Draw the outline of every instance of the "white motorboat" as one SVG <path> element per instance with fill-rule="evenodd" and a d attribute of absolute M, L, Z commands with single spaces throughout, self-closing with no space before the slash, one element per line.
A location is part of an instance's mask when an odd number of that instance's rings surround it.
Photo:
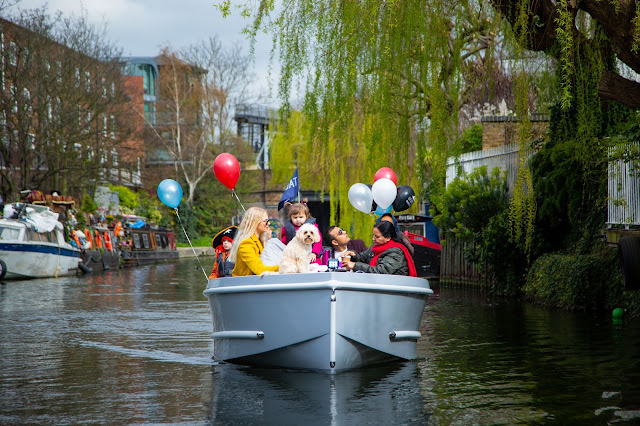
<path fill-rule="evenodd" d="M 271 275 L 210 279 L 204 294 L 208 299 L 213 323 L 213 342 L 214 360 L 238 364 L 324 371 L 333 373 L 397 359 L 412 360 L 416 355 L 416 342 L 420 338 L 419 325 L 429 295 L 433 293 L 427 279 L 393 275 L 337 272 Z"/>
<path fill-rule="evenodd" d="M 0 219 L 0 279 L 20 279 L 54 277 L 75 274 L 78 270 L 80 258 L 80 250 L 72 246 L 65 241 L 62 224 L 58 220 L 58 214 L 52 211 L 46 206 L 16 203 L 5 206 L 5 218 Z"/>

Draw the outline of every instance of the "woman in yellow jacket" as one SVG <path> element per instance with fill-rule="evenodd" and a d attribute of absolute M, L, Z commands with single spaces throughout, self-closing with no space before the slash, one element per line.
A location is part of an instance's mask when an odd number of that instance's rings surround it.
<path fill-rule="evenodd" d="M 279 269 L 279 265 L 269 266 L 265 266 L 260 258 L 265 242 L 269 239 L 271 232 L 269 225 L 269 219 L 267 211 L 258 207 L 252 207 L 247 209 L 238 229 L 234 243 L 230 251 L 229 260 L 236 263 L 231 276 L 236 276 L 259 275 L 267 271 L 277 272 Z"/>

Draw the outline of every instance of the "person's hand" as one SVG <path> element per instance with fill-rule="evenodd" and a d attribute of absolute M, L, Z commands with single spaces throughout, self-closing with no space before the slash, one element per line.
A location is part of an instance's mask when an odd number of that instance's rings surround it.
<path fill-rule="evenodd" d="M 354 251 L 350 250 L 346 252 L 342 255 L 344 256 L 348 256 L 352 257 L 356 256 L 356 253 Z"/>
<path fill-rule="evenodd" d="M 312 252 L 311 254 L 310 252 L 310 263 L 315 263 L 317 258 L 316 254 Z"/>
<path fill-rule="evenodd" d="M 342 265 L 345 269 L 349 270 L 353 270 L 355 264 L 356 263 L 349 260 L 343 260 Z"/>

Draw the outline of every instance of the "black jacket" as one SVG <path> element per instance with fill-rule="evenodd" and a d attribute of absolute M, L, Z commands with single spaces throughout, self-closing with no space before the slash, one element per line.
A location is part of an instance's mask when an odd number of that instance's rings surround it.
<path fill-rule="evenodd" d="M 371 247 L 363 252 L 358 254 L 354 258 L 350 259 L 355 262 L 353 270 L 356 271 L 361 271 L 370 273 L 402 275 L 409 276 L 409 268 L 403 250 L 397 247 L 392 247 L 381 253 L 378 258 L 375 266 L 371 266 L 370 263 L 375 255 Z"/>

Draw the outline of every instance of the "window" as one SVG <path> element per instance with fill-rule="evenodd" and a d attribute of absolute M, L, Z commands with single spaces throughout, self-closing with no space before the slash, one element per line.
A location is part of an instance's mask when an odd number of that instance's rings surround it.
<path fill-rule="evenodd" d="M 28 228 L 27 229 L 27 237 L 28 241 L 39 242 L 41 242 L 40 234 L 35 231 L 34 229 Z"/>
<path fill-rule="evenodd" d="M 150 248 L 150 244 L 149 237 L 147 234 L 142 234 L 142 236 L 143 244 L 144 248 L 148 249 Z"/>
<path fill-rule="evenodd" d="M 80 87 L 80 72 L 79 68 L 76 68 L 75 71 L 75 83 L 76 87 Z"/>
<path fill-rule="evenodd" d="M 91 82 L 90 73 L 89 71 L 85 71 L 85 88 L 87 92 L 89 92 L 91 88 Z"/>
<path fill-rule="evenodd" d="M 103 118 L 103 135 L 106 139 L 108 132 L 108 120 L 106 114 Z"/>
<path fill-rule="evenodd" d="M 0 240 L 18 240 L 18 239 L 20 235 L 20 231 L 18 228 L 8 227 L 0 227 Z"/>
<path fill-rule="evenodd" d="M 57 78 L 56 78 L 58 83 L 62 83 L 62 65 L 61 61 L 56 61 L 57 74 Z"/>
<path fill-rule="evenodd" d="M 119 166 L 118 165 L 118 155 L 116 151 L 112 151 L 111 153 L 112 165 L 115 167 Z"/>
<path fill-rule="evenodd" d="M 106 99 L 107 95 L 107 91 L 106 82 L 105 78 L 102 78 L 102 97 Z"/>
<path fill-rule="evenodd" d="M 15 42 L 11 41 L 9 44 L 9 61 L 10 65 L 16 66 L 17 64 L 17 46 Z"/>
<path fill-rule="evenodd" d="M 110 135 L 112 139 L 115 139 L 115 125 L 114 127 L 115 120 L 115 116 L 113 115 L 110 116 L 111 128 Z"/>

